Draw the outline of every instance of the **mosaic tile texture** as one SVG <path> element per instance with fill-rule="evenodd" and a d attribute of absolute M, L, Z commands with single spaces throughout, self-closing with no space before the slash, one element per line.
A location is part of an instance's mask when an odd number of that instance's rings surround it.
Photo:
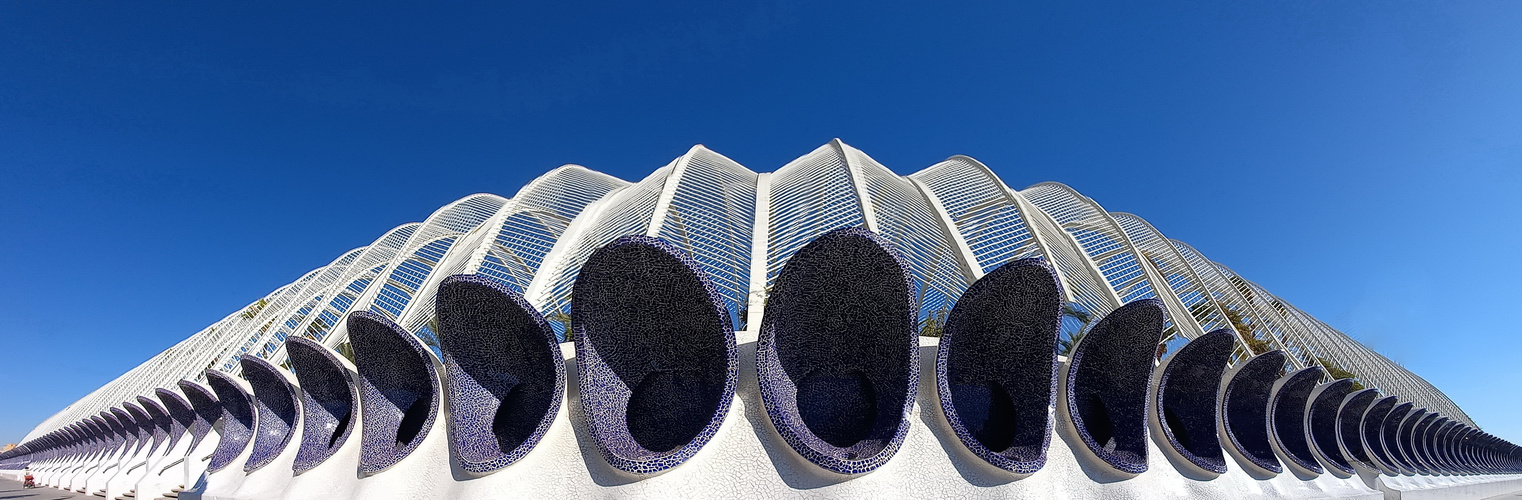
<path fill-rule="evenodd" d="M 1415 408 L 1412 403 L 1406 402 L 1395 406 L 1385 418 L 1380 427 L 1380 443 L 1384 450 L 1384 455 L 1389 457 L 1389 464 L 1398 472 L 1405 475 L 1414 475 L 1414 470 L 1406 461 L 1399 447 L 1400 426 Z"/>
<path fill-rule="evenodd" d="M 1285 376 L 1284 381 L 1271 397 L 1269 412 L 1270 429 L 1282 452 L 1297 466 L 1317 474 L 1325 471 L 1311 452 L 1306 435 L 1305 410 L 1310 393 L 1326 373 L 1319 365 L 1295 371 Z"/>
<path fill-rule="evenodd" d="M 211 430 L 213 426 L 221 417 L 223 413 L 221 405 L 214 392 L 202 385 L 189 381 L 180 381 L 177 385 L 185 395 L 195 414 L 195 421 L 188 425 L 188 433 L 191 439 L 189 447 L 193 451 Z"/>
<path fill-rule="evenodd" d="M 302 414 L 302 439 L 293 462 L 293 471 L 299 474 L 318 466 L 335 453 L 348 439 L 358 418 L 355 412 L 359 399 L 358 390 L 353 384 L 348 371 L 339 361 L 336 353 L 311 340 L 299 337 L 290 337 L 286 343 L 291 365 L 299 384 Z"/>
<path fill-rule="evenodd" d="M 438 377 L 429 352 L 417 338 L 383 316 L 365 311 L 350 314 L 347 325 L 359 375 L 362 424 L 361 433 L 362 444 L 359 469 L 365 475 L 379 473 L 405 458 L 423 441 L 437 417 L 439 400 Z"/>
<path fill-rule="evenodd" d="M 1321 385 L 1320 391 L 1308 402 L 1306 424 L 1310 439 L 1310 445 L 1329 465 L 1346 474 L 1351 474 L 1355 472 L 1337 444 L 1338 420 L 1338 410 L 1342 403 L 1353 389 L 1353 379 L 1341 379 Z"/>
<path fill-rule="evenodd" d="M 208 465 L 208 472 L 217 472 L 228 466 L 240 455 L 253 436 L 255 421 L 252 397 L 227 374 L 213 369 L 205 372 L 208 383 L 220 402 L 222 426 L 219 442 Z"/>
<path fill-rule="evenodd" d="M 1279 377 L 1288 358 L 1283 352 L 1275 350 L 1256 356 L 1244 362 L 1227 383 L 1222 402 L 1222 416 L 1225 433 L 1225 442 L 1229 443 L 1254 465 L 1276 474 L 1283 470 L 1273 451 L 1268 434 L 1269 425 L 1267 416 L 1270 396 L 1273 384 Z"/>
<path fill-rule="evenodd" d="M 1420 468 L 1423 474 L 1432 475 L 1437 473 L 1437 469 L 1426 445 L 1428 441 L 1430 430 L 1440 417 L 1436 412 L 1429 412 L 1413 427 L 1410 448 L 1414 457 L 1420 464 Z"/>
<path fill-rule="evenodd" d="M 1338 410 L 1336 439 L 1344 453 L 1344 457 L 1354 462 L 1371 463 L 1367 450 L 1363 445 L 1360 432 L 1363 414 L 1378 397 L 1378 389 L 1364 389 L 1345 396 Z"/>
<path fill-rule="evenodd" d="M 1372 404 L 1364 415 L 1361 425 L 1362 444 L 1379 467 L 1387 472 L 1394 472 L 1395 468 L 1391 459 L 1384 448 L 1381 438 L 1384 420 L 1398 402 L 1397 398 L 1391 396 L 1378 399 Z"/>
<path fill-rule="evenodd" d="M 174 449 L 180 440 L 186 436 L 191 425 L 195 422 L 196 416 L 195 412 L 188 401 L 183 396 L 167 389 L 160 388 L 155 390 L 155 394 L 162 403 L 168 418 L 167 432 L 169 440 L 166 446 L 166 451 Z"/>
<path fill-rule="evenodd" d="M 1019 474 L 1032 474 L 1044 465 L 1052 429 L 1049 408 L 1055 403 L 1057 359 L 1055 351 L 1060 325 L 1062 298 L 1057 274 L 1044 260 L 1031 258 L 1013 261 L 993 270 L 971 285 L 958 300 L 946 320 L 938 348 L 936 364 L 937 388 L 942 411 L 955 434 L 967 449 L 994 466 Z"/>
<path fill-rule="evenodd" d="M 724 303 L 701 268 L 687 253 L 658 238 L 635 235 L 621 237 L 590 254 L 573 287 L 571 318 L 578 363 L 581 408 L 590 432 L 610 466 L 635 474 L 655 474 L 682 464 L 712 438 L 728 412 L 737 378 L 737 354 L 733 331 Z"/>
<path fill-rule="evenodd" d="M 510 465 L 532 450 L 553 422 L 560 406 L 566 382 L 558 343 L 554 333 L 541 314 L 518 293 L 495 279 L 480 275 L 454 275 L 440 283 L 435 308 L 449 394 L 451 443 L 462 468 L 471 473 L 487 473 Z"/>
<path fill-rule="evenodd" d="M 244 375 L 252 388 L 255 406 L 256 426 L 251 453 L 244 467 L 245 472 L 253 472 L 269 464 L 288 446 L 297 422 L 299 407 L 295 389 L 279 368 L 257 357 L 250 356 L 240 359 Z"/>
<path fill-rule="evenodd" d="M 1092 326 L 1073 349 L 1066 378 L 1067 396 L 1066 404 L 1075 430 L 1089 452 L 1115 469 L 1128 474 L 1138 474 L 1147 470 L 1147 437 L 1145 409 L 1156 349 L 1165 324 L 1165 315 L 1161 301 L 1154 299 L 1143 299 L 1128 303 L 1112 311 Z"/>
<path fill-rule="evenodd" d="M 138 452 L 150 440 L 148 434 L 143 428 L 143 424 L 148 420 L 146 415 L 139 408 L 129 403 L 122 403 L 121 407 L 112 409 L 121 423 L 129 444 L 129 456 Z"/>
<path fill-rule="evenodd" d="M 147 415 L 151 424 L 152 449 L 159 449 L 169 438 L 170 419 L 167 413 L 158 402 L 140 395 L 137 399 L 138 405 Z"/>
<path fill-rule="evenodd" d="M 1422 474 L 1422 466 L 1410 446 L 1415 425 L 1429 413 L 1425 409 L 1418 407 L 1413 407 L 1413 409 L 1403 417 L 1397 431 L 1393 453 L 1399 454 L 1398 461 L 1405 466 L 1406 472 L 1413 474 Z"/>
<path fill-rule="evenodd" d="M 910 425 L 907 416 L 914 403 L 918 382 L 917 300 L 906 264 L 889 242 L 864 228 L 846 228 L 829 231 L 799 249 L 782 268 L 769 295 L 758 340 L 757 367 L 761 396 L 775 430 L 802 457 L 826 470 L 847 475 L 870 472 L 889 460 L 901 445 Z"/>
<path fill-rule="evenodd" d="M 1236 335 L 1229 329 L 1218 329 L 1193 339 L 1173 354 L 1160 378 L 1152 408 L 1161 423 L 1165 440 L 1175 452 L 1191 463 L 1205 470 L 1219 474 L 1227 471 L 1224 453 L 1217 435 L 1216 422 L 1219 414 L 1217 396 L 1222 376 L 1236 343 Z"/>

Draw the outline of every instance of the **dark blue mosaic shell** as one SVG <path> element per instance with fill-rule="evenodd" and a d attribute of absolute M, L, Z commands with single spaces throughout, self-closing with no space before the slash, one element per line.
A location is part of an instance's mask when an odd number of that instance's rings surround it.
<path fill-rule="evenodd" d="M 253 398 L 228 375 L 217 370 L 207 370 L 205 374 L 208 382 L 218 399 L 222 412 L 222 420 L 221 437 L 208 465 L 208 472 L 217 472 L 229 465 L 239 456 L 252 438 L 255 422 Z"/>
<path fill-rule="evenodd" d="M 907 417 L 914 403 L 918 382 L 918 337 L 915 329 L 918 306 L 907 265 L 889 243 L 865 228 L 842 228 L 825 233 L 798 250 L 782 268 L 768 297 L 757 347 L 757 369 L 761 396 L 773 425 L 785 442 L 804 458 L 828 471 L 847 475 L 868 473 L 888 461 L 901 445 L 910 427 Z"/>
<path fill-rule="evenodd" d="M 256 429 L 251 452 L 244 468 L 245 472 L 253 472 L 270 463 L 286 448 L 292 437 L 300 410 L 295 389 L 277 366 L 252 356 L 244 356 L 240 362 L 245 376 L 253 390 L 255 403 Z"/>
<path fill-rule="evenodd" d="M 119 415 L 123 420 L 123 424 L 130 434 L 129 438 L 132 443 L 131 454 L 137 454 L 152 441 L 150 432 L 151 420 L 145 412 L 132 403 L 123 402 L 121 408 L 126 412 L 125 416 Z"/>
<path fill-rule="evenodd" d="M 191 439 L 189 446 L 191 450 L 195 449 L 210 431 L 215 423 L 222 417 L 223 410 L 219 401 L 213 391 L 199 384 L 189 381 L 180 381 L 177 385 L 185 395 L 195 414 L 195 421 L 188 425 L 188 433 Z"/>
<path fill-rule="evenodd" d="M 439 399 L 438 379 L 429 351 L 412 335 L 383 316 L 366 311 L 351 313 L 346 322 L 360 380 L 360 397 L 362 414 L 360 472 L 366 475 L 380 472 L 400 461 L 417 448 L 432 427 L 437 416 Z"/>
<path fill-rule="evenodd" d="M 1273 384 L 1279 377 L 1288 358 L 1284 352 L 1276 350 L 1253 357 L 1244 362 L 1227 382 L 1222 398 L 1222 424 L 1225 430 L 1225 442 L 1230 444 L 1255 466 L 1274 473 L 1282 472 L 1282 467 L 1275 455 L 1269 437 L 1268 405 Z"/>
<path fill-rule="evenodd" d="M 1325 370 L 1318 365 L 1293 372 L 1285 376 L 1271 397 L 1269 411 L 1270 430 L 1284 455 L 1296 465 L 1312 473 L 1321 474 L 1324 470 L 1312 453 L 1306 436 L 1307 432 L 1305 411 L 1309 395 L 1324 375 Z"/>
<path fill-rule="evenodd" d="M 1050 265 L 1038 258 L 1015 260 L 990 272 L 966 290 L 948 316 L 938 348 L 936 364 L 937 387 L 941 408 L 952 430 L 970 451 L 996 467 L 1020 474 L 1034 473 L 1044 465 L 1052 427 L 1048 409 L 1055 403 L 1057 358 L 1055 348 L 1060 328 L 1062 297 L 1057 275 Z"/>
<path fill-rule="evenodd" d="M 1156 299 L 1144 299 L 1131 302 L 1114 310 L 1094 324 L 1073 348 L 1066 377 L 1066 405 L 1074 429 L 1089 453 L 1120 472 L 1136 475 L 1147 470 L 1147 441 L 1146 418 L 1147 397 L 1156 351 L 1166 320 L 1162 302 Z"/>
<path fill-rule="evenodd" d="M 1411 447 L 1414 457 L 1421 465 L 1421 469 L 1424 474 L 1434 475 L 1438 473 L 1434 458 L 1430 453 L 1428 444 L 1430 439 L 1430 433 L 1441 416 L 1434 412 L 1429 412 L 1412 430 Z"/>
<path fill-rule="evenodd" d="M 334 454 L 349 438 L 359 417 L 356 412 L 359 397 L 357 388 L 353 385 L 349 370 L 343 366 L 334 352 L 311 340 L 292 336 L 285 342 L 291 365 L 300 386 L 302 417 L 302 439 L 292 466 L 295 474 L 301 474 L 319 465 Z"/>
<path fill-rule="evenodd" d="M 1384 420 L 1390 413 L 1399 400 L 1391 395 L 1375 401 L 1364 414 L 1360 429 L 1363 446 L 1375 463 L 1384 473 L 1398 473 L 1383 445 L 1381 438 Z"/>
<path fill-rule="evenodd" d="M 580 271 L 572 292 L 572 326 L 577 356 L 582 411 L 595 442 L 611 466 L 630 473 L 651 474 L 675 467 L 690 458 L 716 433 L 732 402 L 737 376 L 737 352 L 732 328 L 725 305 L 702 269 L 686 252 L 660 239 L 638 235 L 621 237 L 592 253 Z"/>
<path fill-rule="evenodd" d="M 1336 438 L 1346 459 L 1356 462 L 1368 463 L 1373 461 L 1368 454 L 1368 450 L 1363 446 L 1360 431 L 1363 416 L 1369 407 L 1378 397 L 1378 391 L 1374 389 L 1365 389 L 1346 395 L 1338 410 Z"/>
<path fill-rule="evenodd" d="M 157 449 L 167 441 L 169 437 L 170 425 L 170 419 L 167 413 L 161 405 L 152 399 L 142 396 L 138 396 L 137 399 L 138 404 L 148 416 L 151 423 L 151 434 L 153 442 L 152 449 Z"/>
<path fill-rule="evenodd" d="M 1348 378 L 1325 383 L 1318 387 L 1318 391 L 1308 402 L 1306 424 L 1310 439 L 1310 447 L 1332 467 L 1345 474 L 1351 474 L 1355 472 L 1351 465 L 1343 454 L 1337 442 L 1338 424 L 1338 410 L 1348 394 L 1353 391 L 1353 381 Z"/>
<path fill-rule="evenodd" d="M 515 291 L 496 280 L 482 275 L 457 275 L 446 278 L 439 287 L 435 308 L 449 394 L 451 443 L 462 468 L 471 473 L 487 473 L 510 465 L 532 450 L 553 422 L 561 403 L 565 380 L 560 349 L 554 333 L 541 314 Z"/>
<path fill-rule="evenodd" d="M 186 436 L 189 429 L 196 419 L 195 411 L 184 397 L 167 389 L 160 388 L 155 390 L 155 394 L 162 403 L 167 415 L 168 425 L 166 430 L 169 440 L 166 446 L 166 454 L 175 448 L 179 441 Z"/>
<path fill-rule="evenodd" d="M 1163 434 L 1172 449 L 1191 463 L 1205 470 L 1219 474 L 1226 472 L 1225 456 L 1218 438 L 1216 424 L 1219 412 L 1217 398 L 1222 377 L 1236 342 L 1236 335 L 1229 329 L 1218 329 L 1193 339 L 1172 356 L 1160 377 L 1152 409 L 1162 424 Z"/>
<path fill-rule="evenodd" d="M 1422 465 L 1415 455 L 1411 445 L 1411 440 L 1415 425 L 1421 421 L 1428 413 L 1425 409 L 1414 407 L 1402 419 L 1397 430 L 1393 453 L 1400 455 L 1397 459 L 1405 468 L 1405 472 L 1414 475 L 1422 473 Z"/>
<path fill-rule="evenodd" d="M 1451 432 L 1457 427 L 1457 422 L 1447 417 L 1442 417 L 1439 422 L 1435 424 L 1436 430 L 1433 434 L 1431 443 L 1432 453 L 1441 473 L 1445 475 L 1453 474 L 1455 469 L 1449 449 Z"/>
<path fill-rule="evenodd" d="M 1389 464 L 1399 473 L 1407 475 L 1414 475 L 1414 469 L 1406 462 L 1399 445 L 1400 426 L 1415 408 L 1412 403 L 1407 402 L 1396 405 L 1385 418 L 1380 427 L 1380 442 L 1385 451 L 1384 455 L 1389 457 Z"/>

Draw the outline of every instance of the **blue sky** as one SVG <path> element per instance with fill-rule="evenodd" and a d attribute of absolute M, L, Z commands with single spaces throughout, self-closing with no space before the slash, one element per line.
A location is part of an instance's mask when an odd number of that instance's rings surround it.
<path fill-rule="evenodd" d="M 0 1 L 0 423 L 0 442 L 15 442 L 41 420 L 194 331 L 403 222 L 420 220 L 445 203 L 476 191 L 507 195 L 549 168 L 570 162 L 636 180 L 700 142 L 757 171 L 769 171 L 837 136 L 905 175 L 957 153 L 980 158 L 1016 189 L 1048 179 L 1067 183 L 1113 211 L 1132 212 L 1428 379 L 1492 433 L 1522 443 L 1517 307 L 1522 224 L 1522 3 L 1298 2 L 901 4 L 669 3 L 660 6 L 563 2 L 444 7 L 411 3 L 30 2 Z"/>

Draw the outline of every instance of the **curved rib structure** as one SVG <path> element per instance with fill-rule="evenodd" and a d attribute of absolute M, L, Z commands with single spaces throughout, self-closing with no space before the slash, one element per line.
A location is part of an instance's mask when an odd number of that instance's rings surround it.
<path fill-rule="evenodd" d="M 1031 258 L 1014 261 L 994 270 L 969 287 L 948 316 L 938 349 L 936 368 L 938 396 L 945 419 L 965 447 L 990 464 L 1017 474 L 1032 474 L 1044 466 L 1052 425 L 1047 409 L 1055 402 L 1057 361 L 1055 350 L 1061 315 L 1061 288 L 1053 268 L 1041 260 Z"/>
<path fill-rule="evenodd" d="M 360 396 L 362 412 L 362 445 L 359 467 L 361 474 L 376 474 L 402 460 L 420 444 L 433 426 L 438 410 L 437 374 L 427 352 L 416 338 L 379 314 L 360 312 L 348 317 L 348 332 L 352 341 L 360 383 Z"/>
<path fill-rule="evenodd" d="M 300 384 L 300 395 L 302 414 L 302 439 L 293 463 L 295 475 L 310 470 L 323 463 L 347 442 L 359 419 L 357 414 L 359 397 L 357 388 L 353 384 L 354 372 L 340 360 L 335 353 L 308 339 L 292 338 L 287 342 L 286 349 L 290 356 L 293 371 Z"/>
<path fill-rule="evenodd" d="M 1355 472 L 1342 450 L 1337 438 L 1340 426 L 1339 411 L 1347 396 L 1354 389 L 1354 381 L 1347 379 L 1342 379 L 1319 385 L 1310 393 L 1305 411 L 1306 432 L 1310 450 L 1317 460 L 1331 473 L 1340 477 L 1351 477 Z"/>
<path fill-rule="evenodd" d="M 1164 328 L 1165 314 L 1160 301 L 1145 299 L 1122 306 L 1098 321 L 1074 348 L 1061 387 L 1064 398 L 1057 405 L 1082 445 L 1081 459 L 1095 460 L 1123 474 L 1139 474 L 1147 470 L 1146 414 L 1148 388 L 1153 369 L 1154 349 Z"/>
<path fill-rule="evenodd" d="M 1220 329 L 1206 334 L 1188 343 L 1159 366 L 1149 418 L 1150 429 L 1164 453 L 1176 462 L 1182 460 L 1194 468 L 1193 472 L 1207 477 L 1227 472 L 1227 465 L 1216 427 L 1219 414 L 1218 395 L 1222 377 L 1237 339 L 1230 330 Z"/>
<path fill-rule="evenodd" d="M 452 201 L 418 222 L 402 224 L 221 317 L 38 424 L 14 450 L 0 452 L 0 475 L 33 465 L 44 483 L 90 494 L 153 496 L 183 486 L 209 498 L 258 496 L 329 497 L 672 496 L 688 481 L 764 487 L 777 497 L 813 490 L 825 496 L 1047 495 L 1023 477 L 1042 467 L 1049 447 L 1074 447 L 1099 496 L 1131 497 L 1124 478 L 1144 471 L 1147 428 L 1171 464 L 1145 473 L 1195 481 L 1185 490 L 1207 495 L 1219 484 L 1275 480 L 1262 495 L 1360 497 L 1378 470 L 1392 492 L 1440 484 L 1396 475 L 1454 475 L 1453 481 L 1482 481 L 1522 469 L 1522 449 L 1484 432 L 1439 389 L 1133 213 L 1112 212 L 1063 183 L 1045 182 L 1014 190 L 977 159 L 958 155 L 903 176 L 863 152 L 835 139 L 769 172 L 757 172 L 701 145 L 693 147 L 642 179 L 627 181 L 572 164 L 550 170 L 508 197 L 478 192 Z M 253 406 L 295 370 L 297 402 L 281 405 L 290 431 L 302 434 L 290 466 L 253 445 Z M 653 281 L 593 255 L 636 240 L 671 257 Z M 1110 341 L 1098 324 L 1140 301 L 1157 310 L 1158 331 Z M 1050 441 L 1042 401 L 1052 401 L 1050 367 L 1065 357 L 1070 363 L 1059 382 L 1062 440 Z M 868 474 L 905 452 L 904 467 L 945 480 L 908 482 Z M 1249 476 L 1241 478 L 1201 427 L 1219 411 L 1216 439 Z M 845 253 L 827 258 L 807 249 L 821 241 L 855 239 Z M 558 411 L 571 363 L 578 368 L 573 407 Z M 1322 466 L 1330 472 L 1291 492 L 1282 466 L 1305 478 Z M 448 290 L 469 281 L 493 290 L 464 300 Z M 1273 383 L 1285 369 L 1304 374 L 1274 393 Z M 449 476 L 448 483 L 403 482 L 407 476 Z M 672 478 L 652 478 L 680 463 L 695 463 Z M 631 305 L 658 299 L 677 314 Z M 1008 281 L 1013 264 L 1038 279 Z M 254 473 L 226 466 L 248 454 Z M 239 387 L 244 379 L 262 379 L 254 395 Z M 1110 356 L 1116 368 L 1102 371 L 1093 359 Z M 702 491 L 705 495 L 746 496 L 749 491 Z M 1214 404 L 1206 388 L 1221 380 Z"/>
<path fill-rule="evenodd" d="M 542 316 L 517 293 L 496 279 L 478 275 L 456 275 L 441 283 L 436 305 L 441 343 L 449 386 L 449 404 L 453 431 L 452 444 L 463 468 L 470 473 L 487 473 L 512 464 L 534 448 L 553 421 L 560 406 L 565 384 L 558 345 L 554 333 Z"/>
<path fill-rule="evenodd" d="M 1283 471 L 1269 438 L 1268 410 L 1273 387 L 1284 367 L 1287 357 L 1282 351 L 1271 351 L 1251 358 L 1228 371 L 1224 376 L 1221 392 L 1221 417 L 1219 421 L 1219 431 L 1224 447 L 1245 469 L 1261 478 L 1271 477 Z"/>

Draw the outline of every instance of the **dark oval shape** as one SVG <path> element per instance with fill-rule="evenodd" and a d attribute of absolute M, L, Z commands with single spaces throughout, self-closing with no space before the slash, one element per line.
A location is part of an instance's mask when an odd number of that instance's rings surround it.
<path fill-rule="evenodd" d="M 786 443 L 804 458 L 828 471 L 846 475 L 870 472 L 885 463 L 899 449 L 910 425 L 905 417 L 913 406 L 918 383 L 918 336 L 915 330 L 918 307 L 907 266 L 887 242 L 864 228 L 842 228 L 825 233 L 797 251 L 778 274 L 767 302 L 757 346 L 757 369 L 761 395 L 772 424 Z"/>
<path fill-rule="evenodd" d="M 215 473 L 226 467 L 242 453 L 253 437 L 255 422 L 253 399 L 238 382 L 226 374 L 215 370 L 207 370 L 205 373 L 209 384 L 216 395 L 222 410 L 222 424 L 220 440 L 208 465 L 208 472 Z"/>
<path fill-rule="evenodd" d="M 435 307 L 448 387 L 453 447 L 465 471 L 481 474 L 508 466 L 533 449 L 551 425 L 561 403 L 565 380 L 559 346 L 552 329 L 540 314 L 521 295 L 496 280 L 481 275 L 457 275 L 446 278 L 439 287 Z"/>
<path fill-rule="evenodd" d="M 1172 453 L 1203 471 L 1214 474 L 1223 474 L 1227 469 L 1223 449 L 1217 434 L 1218 396 L 1222 377 L 1236 342 L 1236 336 L 1230 329 L 1218 329 L 1191 340 L 1170 357 L 1161 365 L 1150 419 L 1164 453 Z"/>
<path fill-rule="evenodd" d="M 730 407 L 737 378 L 737 351 L 727 309 L 701 268 L 687 253 L 656 237 L 624 236 L 593 252 L 581 269 L 573 287 L 571 313 L 578 367 L 581 408 L 591 434 L 610 465 L 626 472 L 642 474 L 657 473 L 682 464 L 712 438 Z M 542 338 L 526 337 L 526 341 L 543 342 Z"/>
<path fill-rule="evenodd" d="M 419 446 L 432 427 L 437 415 L 438 401 L 437 375 L 428 351 L 414 336 L 383 316 L 366 311 L 350 313 L 347 326 L 359 376 L 362 425 L 359 468 L 362 474 L 375 474 L 399 462 Z"/>
<path fill-rule="evenodd" d="M 1310 448 L 1313 454 L 1336 475 L 1340 477 L 1349 477 L 1355 472 L 1340 448 L 1337 437 L 1338 431 L 1338 411 L 1346 397 L 1353 389 L 1353 379 L 1340 379 L 1317 386 L 1310 395 L 1307 405 L 1305 419 Z"/>
<path fill-rule="evenodd" d="M 299 407 L 295 389 L 280 369 L 262 359 L 245 355 L 240 361 L 243 373 L 253 390 L 255 406 L 256 428 L 252 450 L 244 468 L 245 472 L 253 472 L 273 461 L 286 447 L 290 441 L 298 417 Z"/>
<path fill-rule="evenodd" d="M 1302 475 L 1320 475 L 1324 470 L 1312 454 L 1307 437 L 1305 411 L 1309 395 L 1325 373 L 1319 365 L 1295 371 L 1277 381 L 1270 400 L 1269 415 L 1271 441 L 1282 459 L 1290 466 L 1299 468 Z"/>
<path fill-rule="evenodd" d="M 1251 358 L 1239 364 L 1225 375 L 1227 379 L 1222 394 L 1221 436 L 1226 436 L 1222 443 L 1240 462 L 1257 468 L 1259 473 L 1276 474 L 1283 470 L 1274 452 L 1269 436 L 1268 405 L 1273 386 L 1288 359 L 1284 352 L 1275 350 Z"/>
<path fill-rule="evenodd" d="M 1147 395 L 1157 348 L 1165 323 L 1165 314 L 1161 300 L 1143 299 L 1126 304 L 1112 311 L 1090 328 L 1073 349 L 1064 385 L 1065 391 L 1064 412 L 1090 455 L 1122 473 L 1139 474 L 1147 469 L 1146 415 Z"/>
<path fill-rule="evenodd" d="M 358 391 L 352 382 L 351 370 L 344 366 L 335 352 L 312 340 L 292 336 L 285 342 L 292 369 L 300 385 L 302 416 L 302 439 L 293 462 L 293 473 L 301 474 L 319 465 L 338 451 L 351 435 L 359 417 L 355 411 L 359 398 Z"/>
<path fill-rule="evenodd" d="M 941 408 L 952 430 L 970 451 L 996 467 L 1020 474 L 1034 473 L 1044 465 L 1053 425 L 1047 414 L 1055 401 L 1057 360 L 1055 348 L 1060 328 L 1062 297 L 1056 272 L 1042 259 L 1031 258 L 1008 262 L 974 282 L 957 301 L 946 320 L 938 348 L 936 375 Z"/>
<path fill-rule="evenodd" d="M 1345 458 L 1353 462 L 1358 462 L 1368 464 L 1373 468 L 1372 459 L 1368 456 L 1368 451 L 1364 446 L 1359 432 L 1364 413 L 1378 397 L 1378 391 L 1374 389 L 1365 389 L 1346 395 L 1338 410 L 1336 439 L 1340 450 Z"/>

